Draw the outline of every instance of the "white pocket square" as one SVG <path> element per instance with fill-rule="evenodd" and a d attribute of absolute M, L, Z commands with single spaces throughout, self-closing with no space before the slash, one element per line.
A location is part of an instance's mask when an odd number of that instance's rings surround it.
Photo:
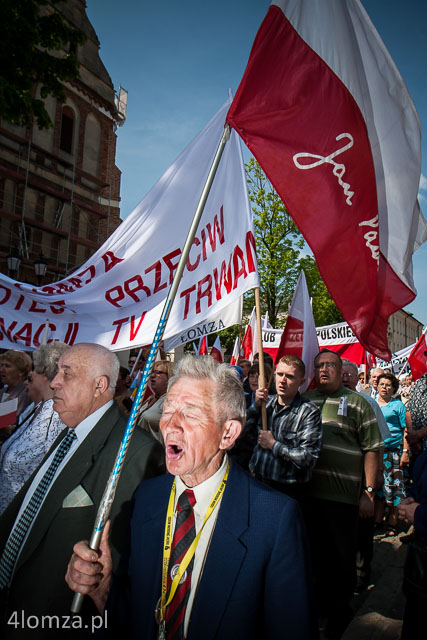
<path fill-rule="evenodd" d="M 63 501 L 62 508 L 68 508 L 90 506 L 94 504 L 89 495 L 83 487 L 79 485 L 69 493 Z"/>

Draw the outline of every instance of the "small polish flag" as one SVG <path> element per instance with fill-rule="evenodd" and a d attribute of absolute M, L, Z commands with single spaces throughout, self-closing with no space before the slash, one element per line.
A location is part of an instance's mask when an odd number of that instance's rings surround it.
<path fill-rule="evenodd" d="M 414 382 L 427 372 L 427 366 L 426 361 L 427 357 L 426 328 L 423 332 L 408 358 L 408 362 L 411 368 L 411 371 Z"/>
<path fill-rule="evenodd" d="M 317 335 L 304 272 L 301 271 L 297 284 L 288 316 L 276 357 L 275 363 L 276 365 L 282 356 L 287 355 L 295 355 L 302 359 L 305 365 L 306 369 L 305 381 L 300 390 L 302 392 L 308 389 L 314 377 L 314 359 L 319 351 L 319 347 Z"/>
<path fill-rule="evenodd" d="M 211 349 L 210 356 L 216 360 L 218 362 L 223 362 L 222 352 L 219 335 L 217 336 L 214 344 Z"/>
<path fill-rule="evenodd" d="M 17 412 L 18 398 L 13 399 L 0 403 L 0 428 L 6 428 L 16 424 L 17 420 Z"/>

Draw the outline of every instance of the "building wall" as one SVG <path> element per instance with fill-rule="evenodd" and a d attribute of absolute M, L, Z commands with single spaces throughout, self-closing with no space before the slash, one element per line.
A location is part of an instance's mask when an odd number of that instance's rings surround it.
<path fill-rule="evenodd" d="M 33 264 L 40 254 L 47 258 L 48 270 L 44 282 L 58 280 L 75 270 L 92 255 L 120 223 L 120 170 L 115 166 L 116 130 L 124 121 L 116 113 L 114 87 L 99 55 L 99 42 L 95 32 L 87 17 L 84 0 L 72 0 L 58 5 L 65 18 L 87 34 L 87 42 L 78 48 L 77 55 L 80 65 L 80 77 L 75 81 L 65 84 L 66 104 L 60 104 L 54 97 L 48 97 L 44 103 L 55 126 L 49 130 L 39 130 L 35 124 L 31 131 L 0 120 L 0 269 L 7 273 L 7 255 L 14 249 L 19 251 L 22 262 L 17 279 L 32 283 L 36 282 Z"/>
<path fill-rule="evenodd" d="M 388 326 L 388 337 L 390 350 L 394 353 L 407 346 L 409 346 L 417 341 L 421 334 L 423 329 L 423 324 L 413 317 L 413 315 L 403 310 L 400 310 L 390 316 Z"/>

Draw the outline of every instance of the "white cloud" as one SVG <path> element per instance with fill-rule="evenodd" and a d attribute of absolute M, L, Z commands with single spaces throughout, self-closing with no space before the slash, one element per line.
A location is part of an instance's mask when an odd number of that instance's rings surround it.
<path fill-rule="evenodd" d="M 419 189 L 425 191 L 427 191 L 427 177 L 422 174 L 421 173 Z"/>

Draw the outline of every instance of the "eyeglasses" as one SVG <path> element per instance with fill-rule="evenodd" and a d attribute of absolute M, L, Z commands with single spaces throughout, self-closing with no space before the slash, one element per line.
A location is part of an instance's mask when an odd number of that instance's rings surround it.
<path fill-rule="evenodd" d="M 167 375 L 167 373 L 163 371 L 153 371 L 151 374 L 151 376 L 155 375 L 159 375 L 162 374 Z"/>
<path fill-rule="evenodd" d="M 333 369 L 337 367 L 337 363 L 327 361 L 329 362 L 315 363 L 314 368 L 317 370 L 319 370 L 325 367 L 328 369 Z"/>
<path fill-rule="evenodd" d="M 354 377 L 355 378 L 357 377 L 355 373 L 349 372 L 343 372 L 342 375 L 343 378 L 350 378 Z"/>

